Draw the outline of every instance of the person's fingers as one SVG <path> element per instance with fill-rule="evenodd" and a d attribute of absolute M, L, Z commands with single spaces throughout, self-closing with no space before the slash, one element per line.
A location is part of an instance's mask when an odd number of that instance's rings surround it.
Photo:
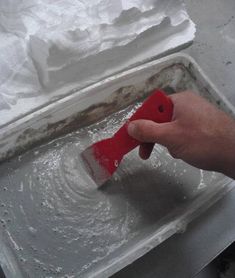
<path fill-rule="evenodd" d="M 161 123 L 159 124 L 152 121 L 146 120 L 137 120 L 129 123 L 128 128 L 128 134 L 134 138 L 141 142 L 148 143 L 158 143 L 167 147 L 173 143 L 174 143 L 177 138 L 173 137 L 174 133 L 176 133 L 172 122 L 165 123 Z"/>
<path fill-rule="evenodd" d="M 139 154 L 142 159 L 147 160 L 150 156 L 154 146 L 154 143 L 142 143 L 139 148 Z"/>

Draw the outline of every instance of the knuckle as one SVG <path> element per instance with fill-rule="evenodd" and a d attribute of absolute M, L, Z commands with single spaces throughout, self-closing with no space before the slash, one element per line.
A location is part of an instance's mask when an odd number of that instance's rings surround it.
<path fill-rule="evenodd" d="M 134 134 L 137 140 L 138 139 L 139 141 L 143 141 L 144 140 L 144 136 L 142 124 L 140 125 L 136 125 L 135 134 Z"/>
<path fill-rule="evenodd" d="M 144 142 L 149 140 L 149 137 L 151 137 L 151 128 L 150 130 L 149 125 L 145 122 L 143 122 L 138 126 L 137 131 L 137 136 L 140 141 Z"/>

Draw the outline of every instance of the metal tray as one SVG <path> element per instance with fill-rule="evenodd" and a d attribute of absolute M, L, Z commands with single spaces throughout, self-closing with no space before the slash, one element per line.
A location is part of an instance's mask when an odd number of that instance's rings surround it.
<path fill-rule="evenodd" d="M 67 96 L 16 121 L 1 130 L 0 145 L 0 157 L 2 161 L 0 168 L 0 210 L 1 220 L 0 241 L 1 247 L 0 262 L 7 277 L 108 277 L 146 253 L 177 232 L 183 232 L 189 222 L 209 207 L 232 188 L 231 180 L 221 174 L 199 170 L 188 165 L 179 160 L 174 160 L 162 146 L 156 146 L 151 159 L 145 162 L 139 159 L 136 150 L 126 157 L 115 175 L 102 190 L 97 190 L 92 181 L 85 173 L 81 165 L 79 153 L 87 146 L 100 139 L 110 136 L 154 88 L 170 87 L 177 91 L 192 89 L 198 92 L 227 112 L 235 115 L 234 109 L 207 79 L 198 66 L 189 56 L 176 54 L 160 60 L 147 63 L 112 77 L 79 91 L 65 92 Z"/>

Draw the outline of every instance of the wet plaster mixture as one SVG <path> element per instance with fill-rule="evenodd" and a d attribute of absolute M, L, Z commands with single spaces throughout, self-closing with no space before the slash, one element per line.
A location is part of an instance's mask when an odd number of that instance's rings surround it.
<path fill-rule="evenodd" d="M 190 202 L 199 195 L 209 189 L 209 185 L 221 180 L 221 176 L 214 173 L 204 172 L 188 166 L 181 161 L 174 160 L 162 146 L 156 146 L 150 160 L 141 161 L 136 149 L 124 159 L 115 175 L 105 186 L 98 190 L 94 183 L 84 170 L 80 158 L 80 152 L 96 141 L 111 136 L 139 105 L 137 103 L 104 119 L 100 122 L 81 129 L 30 151 L 0 166 L 0 210 L 1 228 L 4 232 L 6 242 L 12 249 L 19 264 L 25 273 L 25 277 L 81 277 L 107 264 L 108 260 L 119 256 L 139 241 L 155 231 L 164 223 L 164 218 L 182 204 Z"/>

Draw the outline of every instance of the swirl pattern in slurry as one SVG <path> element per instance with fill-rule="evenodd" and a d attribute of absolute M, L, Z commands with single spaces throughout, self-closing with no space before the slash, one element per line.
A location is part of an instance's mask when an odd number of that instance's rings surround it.
<path fill-rule="evenodd" d="M 80 152 L 93 142 L 111 136 L 139 104 L 137 104 L 104 119 L 100 122 L 72 133 L 26 153 L 22 156 L 0 166 L 1 175 L 0 180 L 0 203 L 1 223 L 5 230 L 6 239 L 14 250 L 19 263 L 29 277 L 81 277 L 103 266 L 113 259 L 126 252 L 146 236 L 153 233 L 164 223 L 164 219 L 170 215 L 182 204 L 190 203 L 199 195 L 211 189 L 210 184 L 214 185 L 224 180 L 219 175 L 198 170 L 188 166 L 182 162 L 173 160 L 163 147 L 156 146 L 150 161 L 140 161 L 136 150 L 126 157 L 113 177 L 107 185 L 98 190 L 96 186 L 84 169 L 80 157 Z M 203 187 L 197 186 L 202 183 L 203 177 Z"/>

